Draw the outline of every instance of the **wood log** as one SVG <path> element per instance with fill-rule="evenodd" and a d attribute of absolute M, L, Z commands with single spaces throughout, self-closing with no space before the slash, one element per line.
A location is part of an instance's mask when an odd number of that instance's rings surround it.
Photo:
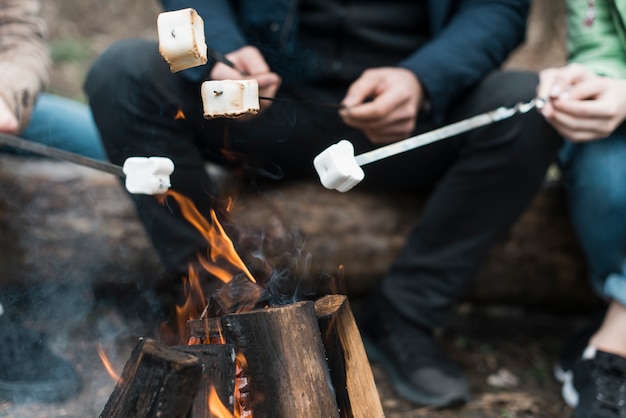
<path fill-rule="evenodd" d="M 59 282 L 59 270 L 70 279 L 72 287 L 95 288 L 96 297 L 110 297 L 117 301 L 121 294 L 141 293 L 126 308 L 134 307 L 143 295 L 140 291 L 154 286 L 154 279 L 162 275 L 162 268 L 127 196 L 116 178 L 68 163 L 0 156 L 0 230 L 0 280 L 4 286 L 20 287 Z M 293 272 L 295 278 L 310 277 L 316 287 L 321 277 L 337 277 L 339 291 L 352 297 L 364 295 L 385 273 L 404 243 L 408 227 L 418 220 L 424 197 L 385 191 L 373 193 L 356 188 L 346 194 L 321 188 L 318 182 L 301 181 L 253 192 L 243 190 L 234 196 L 233 220 L 243 229 L 253 234 L 257 232 L 272 246 L 266 254 L 279 259 L 286 254 L 295 258 L 301 254 L 302 261 Z M 598 306 L 589 285 L 585 263 L 569 220 L 562 188 L 547 187 L 542 190 L 526 212 L 495 247 L 466 293 L 465 301 L 481 304 L 517 304 L 562 313 L 591 312 Z M 274 265 L 275 259 L 268 259 L 268 264 Z"/>
<path fill-rule="evenodd" d="M 153 339 L 140 339 L 125 366 L 120 379 L 111 394 L 99 418 L 136 418 L 161 417 L 181 418 L 185 417 L 190 409 L 195 394 L 201 382 L 203 367 L 201 361 L 195 356 L 164 345 Z"/>
<path fill-rule="evenodd" d="M 222 325 L 219 318 L 207 318 L 209 317 L 201 319 L 195 319 L 187 321 L 186 336 L 190 344 L 224 344 L 225 342 L 222 332 Z"/>
<path fill-rule="evenodd" d="M 339 417 L 338 408 L 334 395 L 314 306 L 313 302 L 305 301 L 282 306 L 227 315 L 222 318 L 223 331 L 227 343 L 235 344 L 246 359 L 247 365 L 242 366 L 244 378 L 247 382 L 247 395 L 243 404 L 244 411 L 250 411 L 255 418 L 291 418 L 295 417 L 320 418 Z"/>
<path fill-rule="evenodd" d="M 183 352 L 191 354 L 199 358 L 202 363 L 204 369 L 201 382 L 198 389 L 195 394 L 192 405 L 187 418 L 225 418 L 221 415 L 212 413 L 209 407 L 209 398 L 212 390 L 214 389 L 222 407 L 234 415 L 235 369 L 235 347 L 230 344 L 203 344 L 201 345 L 178 346 L 177 349 Z"/>
<path fill-rule="evenodd" d="M 327 295 L 315 301 L 315 309 L 319 324 L 339 410 L 341 418 L 384 418 L 384 413 L 368 358 L 355 320 L 347 298 L 343 295 Z"/>

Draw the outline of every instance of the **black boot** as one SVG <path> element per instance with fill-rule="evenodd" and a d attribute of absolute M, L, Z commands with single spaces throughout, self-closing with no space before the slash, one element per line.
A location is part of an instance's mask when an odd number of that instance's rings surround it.
<path fill-rule="evenodd" d="M 425 406 L 450 407 L 462 405 L 470 400 L 469 386 L 463 372 L 445 353 L 436 340 L 432 331 L 412 323 L 398 313 L 380 292 L 377 296 L 370 297 L 365 306 L 356 316 L 368 357 L 372 362 L 380 365 L 387 374 L 392 385 L 400 396 L 412 402 Z"/>

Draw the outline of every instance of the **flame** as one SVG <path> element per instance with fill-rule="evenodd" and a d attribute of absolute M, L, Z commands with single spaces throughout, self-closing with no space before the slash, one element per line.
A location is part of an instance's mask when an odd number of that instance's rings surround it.
<path fill-rule="evenodd" d="M 182 120 L 186 119 L 186 117 L 182 109 L 178 109 L 178 110 L 174 118 L 175 120 L 179 120 L 182 119 Z"/>
<path fill-rule="evenodd" d="M 224 283 L 230 282 L 235 275 L 230 271 L 234 268 L 243 273 L 253 283 L 257 282 L 236 251 L 233 243 L 220 223 L 214 209 L 210 210 L 210 221 L 204 218 L 190 199 L 175 191 L 170 189 L 163 195 L 158 197 L 161 203 L 165 203 L 165 198 L 169 196 L 175 199 L 178 204 L 184 218 L 201 233 L 209 245 L 206 255 L 198 254 L 198 262 L 201 267 Z M 183 341 L 187 320 L 200 319 L 205 319 L 205 338 L 195 337 L 189 337 L 188 345 L 201 344 L 226 344 L 225 338 L 219 325 L 217 331 L 219 338 L 212 338 L 209 319 L 205 317 L 207 306 L 197 270 L 190 263 L 188 278 L 183 278 L 185 289 L 186 300 L 183 306 L 177 306 L 177 319 L 180 341 Z M 238 352 L 236 358 L 236 378 L 234 396 L 236 400 L 233 415 L 222 403 L 214 387 L 211 386 L 208 403 L 209 409 L 212 415 L 218 418 L 251 418 L 254 414 L 245 408 L 249 392 L 247 370 L 247 361 L 243 353 Z M 226 210 L 231 211 L 233 203 L 230 198 Z"/>
<path fill-rule="evenodd" d="M 230 412 L 226 406 L 221 401 L 216 391 L 215 387 L 211 384 L 208 400 L 208 407 L 213 417 L 220 418 L 253 418 L 253 412 L 244 408 L 247 396 L 247 384 L 248 382 L 246 374 L 247 366 L 247 360 L 242 352 L 238 352 L 236 356 L 236 372 L 235 393 L 234 393 L 236 401 L 234 409 L 234 414 Z M 245 394 L 241 392 L 245 390 Z"/>
<path fill-rule="evenodd" d="M 223 268 L 216 265 L 217 261 L 221 259 L 228 262 L 232 266 L 237 268 L 245 274 L 251 282 L 257 282 L 254 278 L 235 250 L 232 240 L 228 237 L 218 219 L 215 211 L 211 208 L 211 224 L 206 220 L 198 210 L 190 199 L 172 190 L 168 190 L 166 194 L 173 197 L 178 203 L 182 213 L 186 220 L 192 224 L 204 237 L 210 245 L 207 254 L 209 261 L 200 256 L 200 261 L 203 267 L 224 282 L 228 282 L 232 279 L 233 275 Z"/>
<path fill-rule="evenodd" d="M 97 347 L 97 351 L 100 358 L 106 370 L 113 380 L 118 381 L 120 380 L 120 376 L 114 369 L 100 344 L 98 344 Z"/>
<path fill-rule="evenodd" d="M 208 406 L 212 416 L 216 418 L 233 418 L 235 417 L 221 401 L 218 396 L 215 388 L 212 384 L 211 386 L 208 401 Z"/>
<path fill-rule="evenodd" d="M 180 306 L 176 306 L 176 311 L 177 327 L 179 335 L 179 341 L 184 341 L 186 324 L 188 320 L 199 318 L 206 303 L 197 272 L 190 264 L 188 277 L 183 277 L 184 288 L 186 297 L 184 305 Z"/>

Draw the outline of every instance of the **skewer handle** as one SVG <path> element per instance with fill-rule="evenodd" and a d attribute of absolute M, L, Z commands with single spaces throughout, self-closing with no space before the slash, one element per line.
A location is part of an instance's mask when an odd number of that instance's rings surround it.
<path fill-rule="evenodd" d="M 84 156 L 60 149 L 27 140 L 8 134 L 0 133 L 0 145 L 5 145 L 22 150 L 49 157 L 60 159 L 108 173 L 122 177 L 126 177 L 121 166 Z"/>

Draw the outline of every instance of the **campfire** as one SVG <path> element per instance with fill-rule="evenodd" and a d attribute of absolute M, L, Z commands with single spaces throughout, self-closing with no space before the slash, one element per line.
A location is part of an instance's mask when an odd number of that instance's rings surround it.
<path fill-rule="evenodd" d="M 200 231 L 207 240 L 207 253 L 198 255 L 199 266 L 224 282 L 219 289 L 205 299 L 196 270 L 190 267 L 189 277 L 185 278 L 186 303 L 178 308 L 178 344 L 171 345 L 153 338 L 139 338 L 100 417 L 179 417 L 184 418 L 273 417 L 359 417 L 368 418 L 384 416 L 372 373 L 357 326 L 346 296 L 331 293 L 314 300 L 295 300 L 285 303 L 286 298 L 272 297 L 270 289 L 258 283 L 238 254 L 232 241 L 226 234 L 215 212 L 211 212 L 211 220 L 204 219 L 190 200 L 171 190 L 159 198 L 174 198 L 186 219 Z"/>

